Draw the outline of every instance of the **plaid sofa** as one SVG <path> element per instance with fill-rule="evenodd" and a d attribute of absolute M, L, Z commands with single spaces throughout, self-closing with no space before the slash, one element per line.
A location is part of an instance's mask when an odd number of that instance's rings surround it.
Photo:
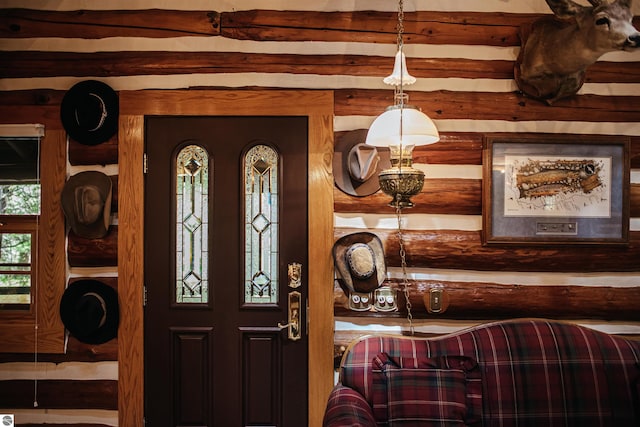
<path fill-rule="evenodd" d="M 394 336 L 368 336 L 352 344 L 343 356 L 340 371 L 340 380 L 329 397 L 323 423 L 325 427 L 350 426 L 437 426 L 473 425 L 482 426 L 613 426 L 640 426 L 640 341 L 629 340 L 570 323 L 539 319 L 516 319 L 481 325 L 461 332 L 432 339 Z"/>

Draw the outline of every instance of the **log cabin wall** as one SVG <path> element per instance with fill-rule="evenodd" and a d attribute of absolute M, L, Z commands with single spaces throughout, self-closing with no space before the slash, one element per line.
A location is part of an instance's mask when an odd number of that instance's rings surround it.
<path fill-rule="evenodd" d="M 488 0 L 480 2 L 445 1 L 406 1 L 405 44 L 409 70 L 419 81 L 407 89 L 413 103 L 433 118 L 442 136 L 441 142 L 415 151 L 414 163 L 427 172 L 426 186 L 405 218 L 408 270 L 416 331 L 425 334 L 441 334 L 491 320 L 524 316 L 555 317 L 583 323 L 609 332 L 631 335 L 640 334 L 640 97 L 639 53 L 610 53 L 589 69 L 586 83 L 579 95 L 550 107 L 520 95 L 511 72 L 519 49 L 518 26 L 550 12 L 543 0 L 516 1 Z M 116 90 L 196 88 L 286 88 L 331 89 L 335 91 L 335 138 L 367 128 L 392 100 L 392 90 L 382 83 L 393 63 L 397 3 L 390 1 L 344 2 L 198 1 L 168 4 L 154 0 L 120 0 L 96 4 L 80 0 L 69 0 L 58 4 L 4 0 L 0 10 L 0 121 L 7 123 L 44 123 L 48 129 L 60 129 L 59 105 L 66 90 L 79 80 L 101 79 Z M 623 247 L 582 246 L 501 248 L 481 246 L 482 210 L 482 139 L 493 132 L 627 136 L 631 142 L 630 213 L 630 245 Z M 21 423 L 33 425 L 67 423 L 82 425 L 117 425 L 117 340 L 97 346 L 84 345 L 70 338 L 65 355 L 39 355 L 35 365 L 32 355 L 0 355 L 0 412 L 18 413 Z M 398 289 L 401 276 L 395 215 L 382 194 L 356 199 L 334 189 L 335 238 L 361 229 L 375 232 L 384 240 L 390 284 Z M 67 236 L 68 278 L 98 277 L 117 288 L 117 190 L 110 233 L 105 239 L 90 241 Z M 335 286 L 336 351 L 358 335 L 374 332 L 400 333 L 408 328 L 403 311 L 383 315 L 348 311 L 344 293 Z M 85 170 L 101 170 L 111 176 L 117 189 L 117 142 L 117 138 L 92 148 L 69 141 L 67 174 Z M 445 289 L 449 306 L 443 314 L 428 314 L 421 299 L 433 286 Z M 33 408 L 34 385 L 37 390 L 39 407 Z"/>

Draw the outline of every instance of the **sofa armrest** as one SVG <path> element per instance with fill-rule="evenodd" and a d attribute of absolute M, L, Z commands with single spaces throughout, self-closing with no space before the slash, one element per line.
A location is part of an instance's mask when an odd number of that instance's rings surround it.
<path fill-rule="evenodd" d="M 334 387 L 329 397 L 324 417 L 323 424 L 324 427 L 338 427 L 375 426 L 376 424 L 373 414 L 372 409 L 363 396 L 354 390 L 341 384 L 339 384 Z"/>

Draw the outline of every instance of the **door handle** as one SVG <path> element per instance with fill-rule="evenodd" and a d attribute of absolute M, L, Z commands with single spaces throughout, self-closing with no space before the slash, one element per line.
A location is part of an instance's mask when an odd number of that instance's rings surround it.
<path fill-rule="evenodd" d="M 288 295 L 288 323 L 283 324 L 279 321 L 277 325 L 281 330 L 288 328 L 288 339 L 294 341 L 301 339 L 300 317 L 301 309 L 301 293 L 297 291 L 291 291 Z"/>

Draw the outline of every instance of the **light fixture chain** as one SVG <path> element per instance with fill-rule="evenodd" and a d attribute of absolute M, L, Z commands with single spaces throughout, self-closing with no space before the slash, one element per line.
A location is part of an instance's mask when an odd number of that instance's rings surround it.
<path fill-rule="evenodd" d="M 404 132 L 403 127 L 403 112 L 405 100 L 405 97 L 403 89 L 404 81 L 404 66 L 400 66 L 400 80 L 398 96 L 400 108 L 399 135 L 399 142 L 400 160 L 399 164 L 400 172 L 402 172 L 403 158 L 403 136 Z M 397 46 L 402 55 L 403 53 L 404 14 L 403 0 L 399 0 L 398 12 L 397 37 Z"/>
<path fill-rule="evenodd" d="M 403 0 L 399 0 L 398 14 L 397 35 L 397 43 L 399 47 L 403 44 L 404 22 L 404 17 Z"/>
<path fill-rule="evenodd" d="M 396 205 L 396 212 L 398 224 L 398 229 L 397 233 L 399 244 L 399 252 L 401 261 L 402 275 L 402 285 L 407 311 L 407 320 L 409 325 L 410 335 L 414 335 L 414 331 L 412 311 L 412 305 L 410 300 L 409 285 L 407 275 L 406 252 L 404 244 L 404 238 L 402 228 L 401 208 L 398 200 Z M 398 194 L 398 199 L 401 198 Z"/>

